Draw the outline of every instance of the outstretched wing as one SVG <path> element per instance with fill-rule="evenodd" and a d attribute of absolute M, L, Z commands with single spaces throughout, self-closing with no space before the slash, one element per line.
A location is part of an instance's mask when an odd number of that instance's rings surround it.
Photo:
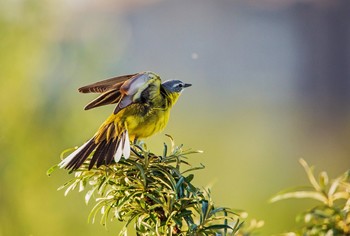
<path fill-rule="evenodd" d="M 79 92 L 86 93 L 102 93 L 101 95 L 86 105 L 84 109 L 87 110 L 105 105 L 114 104 L 120 101 L 120 96 L 121 94 L 119 90 L 123 83 L 138 74 L 132 74 L 130 75 L 126 75 L 115 77 L 101 81 L 79 88 Z"/>
<path fill-rule="evenodd" d="M 79 88 L 79 91 L 85 93 L 89 93 L 93 92 L 102 94 L 98 97 L 85 106 L 85 110 L 86 110 L 105 105 L 118 103 L 113 113 L 115 114 L 126 107 L 134 103 L 144 102 L 150 100 L 151 100 L 160 94 L 160 89 L 161 81 L 159 76 L 152 72 L 144 72 L 140 73 L 121 76 L 112 78 Z"/>
<path fill-rule="evenodd" d="M 121 98 L 121 94 L 118 88 L 116 88 L 107 91 L 103 93 L 95 99 L 89 103 L 83 108 L 86 110 L 106 105 L 118 103 L 119 102 Z"/>
<path fill-rule="evenodd" d="M 120 87 L 123 83 L 131 78 L 138 74 L 130 74 L 132 75 L 127 75 L 119 76 L 108 79 L 91 84 L 84 86 L 78 89 L 79 92 L 84 93 L 101 93 L 105 92 L 109 90 L 120 88 Z"/>

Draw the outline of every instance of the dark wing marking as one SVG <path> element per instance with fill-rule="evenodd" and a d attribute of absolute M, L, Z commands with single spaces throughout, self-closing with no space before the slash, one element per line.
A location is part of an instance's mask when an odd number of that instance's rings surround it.
<path fill-rule="evenodd" d="M 102 93 L 108 90 L 115 89 L 119 89 L 122 84 L 126 81 L 138 74 L 132 74 L 130 75 L 126 75 L 115 77 L 101 81 L 91 84 L 84 86 L 78 89 L 80 93 Z"/>
<path fill-rule="evenodd" d="M 110 104 L 114 104 L 119 102 L 121 97 L 120 98 L 121 93 L 120 93 L 119 89 L 111 89 L 113 90 L 109 90 L 103 93 L 98 97 L 86 105 L 84 109 L 87 110 L 97 107 Z"/>

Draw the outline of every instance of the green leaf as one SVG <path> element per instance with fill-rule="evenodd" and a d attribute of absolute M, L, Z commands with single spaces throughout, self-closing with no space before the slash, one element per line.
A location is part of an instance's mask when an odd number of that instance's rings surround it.
<path fill-rule="evenodd" d="M 322 190 L 320 186 L 316 180 L 315 176 L 314 178 L 313 170 L 312 168 L 308 166 L 307 162 L 303 159 L 301 159 L 303 158 L 299 159 L 300 164 L 304 167 L 305 171 L 306 172 L 310 182 L 315 189 L 317 191 L 321 192 Z"/>
<path fill-rule="evenodd" d="M 191 172 L 197 170 L 201 170 L 205 168 L 205 167 L 202 163 L 199 165 L 202 165 L 198 167 L 194 167 L 186 170 L 181 173 L 182 174 L 186 174 L 184 173 Z"/>
<path fill-rule="evenodd" d="M 272 198 L 271 198 L 270 202 L 274 202 L 286 199 L 295 198 L 309 198 L 317 200 L 322 202 L 323 203 L 327 203 L 327 198 L 322 194 L 318 192 L 314 191 L 297 191 L 295 192 L 291 192 L 283 194 L 280 194 Z"/>
<path fill-rule="evenodd" d="M 51 176 L 52 173 L 58 168 L 58 164 L 57 164 L 53 166 L 48 169 L 46 173 L 48 175 L 46 176 Z"/>
<path fill-rule="evenodd" d="M 202 213 L 200 217 L 201 217 L 200 222 L 204 222 L 207 218 L 208 217 L 208 213 L 209 205 L 208 200 L 202 200 L 201 203 L 201 207 Z"/>
<path fill-rule="evenodd" d="M 328 174 L 324 171 L 322 171 L 319 176 L 319 183 L 322 190 L 324 191 L 329 183 L 329 179 Z"/>
<path fill-rule="evenodd" d="M 164 159 L 167 155 L 168 148 L 166 144 L 167 143 L 163 143 L 164 147 L 163 152 L 163 157 Z"/>
<path fill-rule="evenodd" d="M 209 229 L 211 230 L 216 229 L 214 230 L 221 229 L 234 229 L 230 226 L 225 224 L 216 224 L 214 225 L 206 226 L 205 229 Z"/>
<path fill-rule="evenodd" d="M 94 187 L 94 188 L 88 191 L 85 196 L 85 203 L 88 204 L 89 200 L 90 202 L 91 197 L 97 188 L 98 187 Z"/>
<path fill-rule="evenodd" d="M 146 192 L 145 197 L 147 197 L 151 199 L 156 203 L 160 204 L 161 205 L 164 203 L 161 201 L 153 195 L 149 193 L 147 193 Z"/>

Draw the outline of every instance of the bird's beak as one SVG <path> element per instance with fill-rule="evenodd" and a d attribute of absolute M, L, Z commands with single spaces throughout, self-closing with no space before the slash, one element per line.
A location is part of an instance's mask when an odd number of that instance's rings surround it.
<path fill-rule="evenodd" d="M 184 85 L 184 89 L 185 88 L 192 86 L 192 84 L 189 84 L 185 83 Z"/>

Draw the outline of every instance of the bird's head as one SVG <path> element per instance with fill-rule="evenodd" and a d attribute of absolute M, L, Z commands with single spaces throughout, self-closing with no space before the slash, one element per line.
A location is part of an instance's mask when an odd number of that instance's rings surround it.
<path fill-rule="evenodd" d="M 186 88 L 191 86 L 191 84 L 188 84 L 183 82 L 179 80 L 169 80 L 162 83 L 162 87 L 163 87 L 166 93 L 167 100 L 169 101 L 170 106 L 174 105 L 179 97 L 182 91 Z"/>
<path fill-rule="evenodd" d="M 162 83 L 163 88 L 167 90 L 167 92 L 174 93 L 180 93 L 186 88 L 191 86 L 191 84 L 188 84 L 183 82 L 179 80 L 169 80 Z"/>

